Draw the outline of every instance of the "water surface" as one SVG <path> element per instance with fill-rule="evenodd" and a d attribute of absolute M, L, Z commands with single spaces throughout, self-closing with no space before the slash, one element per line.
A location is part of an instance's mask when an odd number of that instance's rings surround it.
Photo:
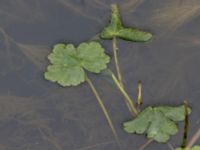
<path fill-rule="evenodd" d="M 143 92 L 144 106 L 151 105 L 167 104 L 180 105 L 184 99 L 188 101 L 193 110 L 190 118 L 191 122 L 190 127 L 189 137 L 191 137 L 199 127 L 200 123 L 200 100 L 200 81 L 199 77 L 200 73 L 199 69 L 200 63 L 200 0 L 168 0 L 164 1 L 126 0 L 123 1 L 99 0 L 17 0 L 13 1 L 5 0 L 0 0 L 0 118 L 0 150 L 120 150 L 115 141 L 104 117 L 92 93 L 87 84 L 83 84 L 79 87 L 67 88 L 62 88 L 43 79 L 43 74 L 48 63 L 47 56 L 51 51 L 52 46 L 58 42 L 73 43 L 76 45 L 81 42 L 86 41 L 97 34 L 108 22 L 108 18 L 110 15 L 110 3 L 118 3 L 120 6 L 124 23 L 128 26 L 134 26 L 152 32 L 154 35 L 152 42 L 145 44 L 132 43 L 118 40 L 119 56 L 125 84 L 130 95 L 135 99 L 136 91 L 136 84 L 139 79 L 143 82 Z M 143 136 L 131 135 L 125 134 L 122 129 L 121 123 L 132 118 L 127 110 L 122 97 L 116 88 L 107 80 L 103 77 L 99 78 L 95 75 L 90 75 L 112 117 L 121 141 L 123 150 L 136 150 L 148 140 Z M 146 150 L 169 150 L 168 145 L 152 143 Z M 181 140 L 181 132 L 176 135 L 169 142 L 175 146 L 178 146 Z M 112 54 L 111 45 L 110 40 L 103 43 L 108 54 Z M 114 70 L 112 61 L 109 66 Z M 181 130 L 183 126 L 182 122 L 179 126 Z"/>

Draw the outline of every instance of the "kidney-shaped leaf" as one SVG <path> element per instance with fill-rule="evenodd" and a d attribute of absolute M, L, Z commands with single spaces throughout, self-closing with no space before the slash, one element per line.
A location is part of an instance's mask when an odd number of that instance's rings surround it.
<path fill-rule="evenodd" d="M 200 150 L 200 146 L 199 145 L 195 145 L 197 146 L 193 146 L 191 149 L 181 148 L 177 148 L 174 150 Z"/>
<path fill-rule="evenodd" d="M 49 80 L 53 82 L 57 82 L 59 84 L 63 86 L 75 86 L 85 81 L 85 75 L 84 71 L 81 67 L 77 66 L 72 67 L 68 67 L 60 65 L 50 65 L 49 67 L 48 65 L 47 72 L 45 74 L 45 79 Z"/>
<path fill-rule="evenodd" d="M 148 32 L 146 32 L 133 28 L 128 28 L 123 26 L 120 15 L 118 6 L 116 4 L 112 4 L 114 5 L 111 5 L 112 13 L 110 23 L 107 27 L 106 26 L 100 34 L 100 37 L 103 39 L 112 39 L 113 37 L 117 37 L 126 40 L 138 42 L 145 42 L 151 39 L 152 38 L 152 34 Z"/>
<path fill-rule="evenodd" d="M 166 142 L 170 137 L 170 135 L 173 135 L 177 133 L 178 129 L 176 124 L 175 121 L 179 121 L 184 120 L 185 114 L 185 110 L 184 106 L 174 107 L 165 106 L 161 106 L 159 107 L 148 107 L 138 114 L 138 115 L 134 120 L 126 122 L 122 125 L 124 125 L 124 130 L 129 133 L 135 133 L 140 134 L 147 133 L 147 137 L 153 139 L 158 142 Z M 189 109 L 189 113 L 192 111 L 188 108 Z M 174 113 L 174 117 L 173 115 Z"/>
<path fill-rule="evenodd" d="M 85 73 L 84 69 L 94 73 L 99 73 L 99 72 L 107 67 L 106 64 L 109 62 L 110 58 L 104 52 L 104 50 L 99 43 L 95 42 L 91 42 L 89 43 L 83 43 L 78 46 L 78 48 L 76 48 L 71 44 L 56 44 L 53 49 L 53 51 L 48 57 L 49 60 L 51 64 L 47 67 L 47 70 L 44 75 L 45 79 L 55 82 L 63 86 L 75 86 L 85 81 Z"/>
<path fill-rule="evenodd" d="M 78 48 L 77 49 L 77 56 L 81 62 L 81 65 L 87 70 L 91 72 L 98 73 L 102 70 L 106 68 L 107 67 L 106 65 L 110 60 L 109 56 L 104 53 L 104 48 L 102 48 L 100 44 L 96 42 L 95 42 L 88 43 L 84 43 L 80 44 Z"/>
<path fill-rule="evenodd" d="M 155 109 L 157 109 L 165 114 L 165 116 L 174 121 L 181 121 L 185 119 L 185 114 L 184 116 L 185 112 L 185 107 L 183 104 L 182 106 L 176 107 L 164 106 L 160 106 Z M 192 113 L 191 112 L 191 109 L 188 108 L 188 114 Z"/>

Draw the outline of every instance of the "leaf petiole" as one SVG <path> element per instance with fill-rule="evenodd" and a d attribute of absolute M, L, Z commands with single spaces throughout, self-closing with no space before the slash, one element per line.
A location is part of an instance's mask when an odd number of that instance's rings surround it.
<path fill-rule="evenodd" d="M 121 70 L 119 64 L 118 58 L 118 54 L 117 50 L 118 52 L 117 44 L 117 40 L 115 36 L 114 36 L 112 40 L 112 45 L 114 57 L 114 61 L 117 74 L 117 77 L 122 88 L 123 87 L 124 88 L 123 80 L 122 77 Z"/>
<path fill-rule="evenodd" d="M 186 149 L 191 149 L 191 148 L 195 143 L 196 141 L 200 139 L 200 127 L 195 134 L 189 142 L 187 146 L 186 145 Z"/>
<path fill-rule="evenodd" d="M 103 103 L 102 99 L 100 98 L 99 94 L 94 86 L 92 82 L 86 74 L 86 81 L 89 85 L 98 102 L 100 107 L 101 107 L 102 110 L 104 114 L 111 129 L 115 139 L 119 146 L 120 148 L 121 146 L 119 145 L 121 145 L 120 141 L 114 126 L 112 122 L 111 118 L 104 104 Z"/>
<path fill-rule="evenodd" d="M 129 109 L 129 110 L 133 116 L 136 116 L 138 113 L 135 107 L 131 98 L 130 97 L 121 85 L 119 81 L 118 81 L 116 77 L 112 72 L 111 74 L 112 78 L 115 83 L 116 84 L 118 88 L 125 98 L 126 103 Z"/>

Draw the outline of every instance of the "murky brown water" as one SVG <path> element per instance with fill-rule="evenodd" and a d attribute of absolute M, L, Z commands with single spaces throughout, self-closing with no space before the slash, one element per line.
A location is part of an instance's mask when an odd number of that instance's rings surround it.
<path fill-rule="evenodd" d="M 98 33 L 107 22 L 110 14 L 110 4 L 116 2 L 120 4 L 123 19 L 126 25 L 139 27 L 150 31 L 155 34 L 152 42 L 147 44 L 141 44 L 119 41 L 118 42 L 120 62 L 126 85 L 128 91 L 133 97 L 136 93 L 136 84 L 139 79 L 143 80 L 144 94 L 144 105 L 153 104 L 153 105 L 164 104 L 181 104 L 183 100 L 188 99 L 189 103 L 194 110 L 190 118 L 191 122 L 190 129 L 190 138 L 200 125 L 200 100 L 200 81 L 199 77 L 200 55 L 200 0 L 168 0 L 164 1 L 132 0 L 115 1 L 107 0 L 0 0 L 0 150 L 119 150 L 118 146 L 115 142 L 111 132 L 99 107 L 87 84 L 83 84 L 79 87 L 67 88 L 62 88 L 43 79 L 43 74 L 48 62 L 46 57 L 51 50 L 51 46 L 58 42 L 70 42 L 76 44 L 89 39 Z M 125 134 L 121 128 L 121 122 L 131 118 L 122 99 L 117 89 L 104 78 L 90 75 L 100 93 L 113 119 L 114 124 L 117 129 L 122 145 L 122 150 L 136 150 L 147 141 L 144 136 L 130 135 Z M 145 150 L 169 150 L 167 145 L 153 143 Z M 177 136 L 173 136 L 170 143 L 176 146 L 181 142 L 181 131 Z M 111 54 L 111 42 L 104 42 L 107 52 Z M 109 65 L 113 69 L 113 62 Z"/>

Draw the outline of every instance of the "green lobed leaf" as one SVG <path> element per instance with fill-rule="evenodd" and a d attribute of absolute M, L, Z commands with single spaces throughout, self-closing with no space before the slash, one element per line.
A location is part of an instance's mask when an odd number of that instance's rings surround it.
<path fill-rule="evenodd" d="M 63 86 L 75 86 L 85 81 L 85 73 L 84 69 L 94 73 L 98 73 L 102 70 L 106 68 L 107 68 L 107 63 L 109 62 L 110 58 L 104 52 L 104 50 L 99 43 L 95 42 L 92 42 L 88 43 L 82 43 L 76 48 L 71 44 L 57 44 L 55 45 L 51 54 L 49 54 L 48 58 L 51 64 L 47 67 L 47 70 L 44 75 L 45 79 L 55 82 Z"/>
<path fill-rule="evenodd" d="M 177 148 L 174 150 L 200 150 L 200 146 L 199 145 L 195 145 L 197 146 L 193 146 L 191 149 L 181 148 Z"/>
<path fill-rule="evenodd" d="M 176 107 L 165 106 L 161 106 L 157 107 L 158 110 L 164 113 L 165 116 L 174 121 L 180 121 L 184 120 L 185 116 L 185 106 L 183 105 Z M 188 109 L 188 114 L 192 113 L 191 112 L 191 110 L 189 107 Z"/>
<path fill-rule="evenodd" d="M 145 132 L 148 127 L 148 126 L 152 119 L 153 113 L 153 109 L 152 107 L 148 107 L 142 111 L 138 116 L 138 117 L 134 119 L 134 121 L 125 122 L 123 125 L 124 125 L 124 130 L 129 133 L 133 133 L 142 134 Z"/>
<path fill-rule="evenodd" d="M 127 133 L 135 133 L 140 134 L 147 133 L 147 137 L 150 138 L 154 139 L 155 141 L 163 143 L 169 140 L 170 136 L 176 134 L 178 131 L 177 125 L 176 125 L 175 121 L 179 121 L 184 120 L 185 113 L 184 108 L 184 106 L 174 107 L 165 106 L 162 106 L 158 107 L 149 107 L 145 108 L 142 112 L 141 111 L 138 115 L 134 120 L 123 123 L 124 129 Z M 173 113 L 175 115 L 172 117 Z M 191 112 L 192 111 L 188 108 L 190 111 Z"/>
<path fill-rule="evenodd" d="M 200 146 L 198 145 L 194 146 L 193 146 L 192 150 L 200 150 Z"/>
<path fill-rule="evenodd" d="M 148 128 L 147 133 L 147 137 L 150 138 L 151 138 L 157 141 L 158 142 L 166 142 L 170 137 L 170 135 L 173 135 L 177 133 L 178 131 L 178 129 L 175 123 L 168 118 L 160 111 L 156 108 L 154 108 L 152 119 L 149 127 Z"/>
<path fill-rule="evenodd" d="M 81 67 L 77 66 L 73 67 L 64 67 L 61 65 L 50 65 L 49 67 L 48 65 L 47 72 L 45 74 L 45 79 L 49 80 L 53 82 L 57 82 L 59 84 L 63 86 L 75 86 L 85 81 L 85 75 L 84 71 Z"/>
<path fill-rule="evenodd" d="M 87 70 L 91 72 L 98 73 L 102 70 L 107 68 L 106 64 L 110 61 L 110 60 L 109 56 L 104 53 L 104 49 L 99 43 L 95 42 L 91 42 L 89 43 L 84 43 L 80 44 L 78 48 L 77 49 L 77 56 L 81 61 L 81 65 Z"/>
<path fill-rule="evenodd" d="M 75 47 L 71 44 L 66 44 L 68 45 L 62 44 L 56 44 L 53 49 L 53 51 L 48 57 L 49 61 L 53 64 L 62 65 L 68 66 L 77 65 L 79 63 L 76 57 L 74 56 L 76 56 L 76 52 Z"/>
<path fill-rule="evenodd" d="M 103 39 L 112 39 L 113 37 L 117 37 L 126 40 L 138 42 L 144 42 L 148 41 L 152 38 L 152 34 L 148 32 L 145 32 L 135 28 L 132 28 L 128 27 L 128 28 L 123 26 L 120 15 L 119 9 L 117 5 L 116 4 L 112 4 L 114 5 L 111 5 L 112 13 L 110 23 L 107 27 L 106 26 L 100 34 L 100 37 Z"/>

